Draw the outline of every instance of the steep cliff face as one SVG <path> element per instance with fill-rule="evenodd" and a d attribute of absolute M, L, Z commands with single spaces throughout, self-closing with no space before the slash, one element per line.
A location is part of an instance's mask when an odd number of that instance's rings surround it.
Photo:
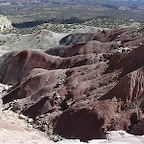
<path fill-rule="evenodd" d="M 0 32 L 2 32 L 6 30 L 9 30 L 13 28 L 11 21 L 8 20 L 5 16 L 1 15 L 0 16 Z"/>

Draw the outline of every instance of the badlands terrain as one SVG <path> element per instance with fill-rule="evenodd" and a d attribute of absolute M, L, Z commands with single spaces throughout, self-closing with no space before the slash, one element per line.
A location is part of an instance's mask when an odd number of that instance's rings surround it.
<path fill-rule="evenodd" d="M 9 89 L 2 84 L 1 105 L 1 128 L 0 132 L 2 136 L 2 143 L 10 143 L 12 140 L 15 143 L 29 143 L 37 143 L 41 144 L 50 143 L 80 143 L 80 141 L 92 143 L 132 143 L 144 144 L 144 98 L 143 94 L 144 90 L 144 67 L 143 69 L 144 61 L 143 57 L 144 49 L 144 27 L 131 26 L 124 28 L 119 28 L 111 30 L 102 30 L 98 32 L 79 32 L 63 34 L 58 34 L 45 30 L 32 34 L 26 36 L 22 36 L 19 45 L 15 46 L 14 39 L 10 35 L 0 35 L 3 41 L 1 46 L 3 50 L 0 59 L 0 82 L 4 84 L 11 85 Z M 10 45 L 14 48 L 10 47 L 8 36 L 12 39 L 13 44 Z M 35 43 L 37 36 L 40 40 L 39 45 Z M 34 46 L 28 45 L 30 40 L 33 42 Z M 40 49 L 47 42 L 48 46 Z M 8 134 L 10 139 L 5 139 Z M 79 139 L 77 140 L 67 140 L 69 139 Z M 46 38 L 45 42 L 41 40 Z"/>
<path fill-rule="evenodd" d="M 112 29 L 101 29 L 93 28 L 93 31 L 87 27 L 62 33 L 58 33 L 45 29 L 40 30 L 36 32 L 27 34 L 7 33 L 0 34 L 0 46 L 1 50 L 0 65 L 0 86 L 1 90 L 0 109 L 1 116 L 0 123 L 0 131 L 1 139 L 0 143 L 12 143 L 16 144 L 23 143 L 36 143 L 40 144 L 55 143 L 61 144 L 68 143 L 102 143 L 115 144 L 119 143 L 134 144 L 144 144 L 144 53 L 144 28 L 140 25 L 131 25 L 131 26 Z"/>

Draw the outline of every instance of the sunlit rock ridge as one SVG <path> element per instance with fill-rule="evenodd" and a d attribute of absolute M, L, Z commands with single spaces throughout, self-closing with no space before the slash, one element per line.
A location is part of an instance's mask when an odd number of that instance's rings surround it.
<path fill-rule="evenodd" d="M 0 15 L 0 32 L 2 32 L 6 30 L 9 30 L 13 28 L 11 21 L 6 18 L 6 16 Z"/>

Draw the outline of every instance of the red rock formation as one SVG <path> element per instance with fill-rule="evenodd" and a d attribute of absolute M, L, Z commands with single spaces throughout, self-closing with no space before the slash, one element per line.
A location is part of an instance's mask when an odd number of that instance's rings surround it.
<path fill-rule="evenodd" d="M 110 99 L 114 97 L 115 97 L 123 102 L 123 104 L 129 104 L 134 101 L 141 97 L 143 97 L 144 87 L 144 67 L 142 67 L 128 74 L 122 78 L 120 80 L 116 86 L 105 95 L 100 98 L 101 99 Z"/>
<path fill-rule="evenodd" d="M 137 135 L 143 135 L 144 131 L 144 119 L 142 119 L 142 120 L 138 122 L 138 123 L 133 126 L 130 132 Z"/>
<path fill-rule="evenodd" d="M 135 47 L 140 45 L 140 43 L 143 43 L 143 37 L 144 33 L 143 32 L 143 28 L 141 29 L 137 29 L 133 27 L 128 27 L 130 28 L 117 29 L 111 30 L 107 30 L 97 33 L 77 33 L 71 34 L 63 38 L 60 42 L 61 45 L 68 45 L 78 43 L 84 43 L 89 41 L 96 40 L 102 42 L 108 42 L 113 41 L 117 43 L 118 43 L 119 46 L 126 47 Z"/>
<path fill-rule="evenodd" d="M 5 56 L 1 62 L 0 69 L 1 72 L 0 77 L 1 82 L 3 82 L 14 85 L 3 98 L 3 103 L 9 103 L 14 111 L 20 110 L 24 114 L 37 120 L 39 116 L 44 118 L 39 120 L 40 125 L 44 127 L 39 129 L 46 130 L 53 125 L 54 134 L 55 133 L 59 134 L 67 138 L 79 138 L 84 141 L 94 138 L 105 137 L 106 132 L 110 130 L 125 130 L 132 133 L 138 134 L 142 134 L 144 133 L 143 129 L 136 129 L 136 126 L 141 125 L 143 126 L 144 106 L 144 61 L 143 57 L 144 53 L 144 45 L 137 47 L 136 44 L 139 37 L 133 38 L 133 29 L 130 28 L 126 29 L 119 29 L 111 31 L 106 31 L 96 34 L 74 34 L 69 36 L 62 40 L 63 44 L 73 44 L 66 46 L 62 46 L 47 51 L 48 54 L 38 51 L 25 50 L 18 52 L 13 52 Z M 122 45 L 129 44 L 132 48 L 136 47 L 130 51 L 118 52 L 120 45 L 112 45 L 119 40 L 122 40 Z M 102 42 L 94 41 L 88 41 L 91 40 L 98 40 Z M 116 49 L 112 46 L 118 46 Z M 58 56 L 52 56 L 49 54 L 56 55 Z M 128 36 L 127 39 L 123 37 Z M 82 43 L 76 43 L 78 42 L 84 42 Z"/>
<path fill-rule="evenodd" d="M 54 69 L 57 65 L 54 63 L 58 63 L 60 60 L 56 62 L 54 62 L 56 58 L 54 57 L 49 56 L 49 58 L 45 53 L 37 51 L 24 50 L 24 51 L 17 52 L 13 52 L 11 53 L 6 57 L 5 58 L 3 63 L 1 64 L 0 69 L 2 74 L 1 81 L 3 83 L 13 84 L 17 82 L 22 78 L 28 74 L 33 68 L 38 68 L 40 67 L 49 69 L 53 67 Z"/>
<path fill-rule="evenodd" d="M 87 41 L 96 40 L 102 42 L 108 42 L 118 39 L 116 38 L 120 38 L 119 36 L 123 35 L 127 33 L 127 35 L 131 33 L 131 28 L 123 28 L 123 29 L 107 30 L 101 32 L 95 33 L 77 33 L 71 34 L 63 38 L 60 42 L 60 44 L 64 45 L 68 45 L 78 43 L 89 42 Z"/>
<path fill-rule="evenodd" d="M 121 69 L 122 71 L 120 78 L 121 77 L 126 75 L 126 74 L 131 72 L 143 66 L 144 64 L 144 59 L 142 58 L 144 54 L 144 45 L 140 46 L 139 47 L 134 49 L 129 53 L 122 53 L 124 54 L 119 53 L 118 55 L 118 53 L 114 54 L 113 58 L 110 61 L 109 69 L 113 71 L 113 70 L 117 69 Z"/>
<path fill-rule="evenodd" d="M 99 138 L 104 138 L 105 136 L 105 134 L 108 124 L 113 117 L 116 113 L 116 107 L 114 100 L 100 101 L 95 100 L 88 98 L 90 99 L 81 100 L 73 104 L 72 105 L 69 109 L 63 112 L 61 116 L 56 119 L 55 129 L 54 127 L 55 132 L 67 138 L 78 138 L 82 140 L 83 141 L 87 141 L 88 139 Z"/>
<path fill-rule="evenodd" d="M 46 54 L 47 53 L 51 55 L 56 55 L 62 57 L 69 57 L 78 55 L 93 54 L 106 53 L 111 52 L 109 53 L 114 53 L 117 48 L 118 50 L 118 46 L 116 45 L 112 42 L 108 42 L 104 43 L 97 41 L 88 41 L 90 42 L 83 43 L 79 43 L 66 46 L 62 46 L 46 50 Z"/>
<path fill-rule="evenodd" d="M 55 57 L 47 54 L 43 52 L 30 50 L 27 50 L 29 49 L 18 52 L 12 52 L 6 56 L 5 56 L 3 61 L 1 65 L 0 66 L 1 75 L 0 80 L 2 83 L 13 84 L 17 83 L 19 81 L 24 77 L 29 74 L 30 71 L 34 68 L 54 69 L 63 68 L 75 67 L 77 66 L 94 64 L 100 60 L 100 56 L 94 55 L 93 54 L 87 55 L 75 56 L 71 58 L 65 58 Z M 101 57 L 103 57 L 102 55 Z"/>

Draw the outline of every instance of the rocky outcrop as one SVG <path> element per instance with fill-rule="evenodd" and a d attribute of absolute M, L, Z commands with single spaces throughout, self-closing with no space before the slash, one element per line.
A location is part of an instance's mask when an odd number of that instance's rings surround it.
<path fill-rule="evenodd" d="M 143 119 L 140 121 L 136 124 L 135 123 L 133 127 L 132 127 L 130 132 L 136 135 L 143 135 L 144 131 L 144 119 Z"/>
<path fill-rule="evenodd" d="M 140 28 L 130 27 L 128 28 L 119 29 L 111 30 L 103 30 L 102 32 L 96 33 L 77 33 L 71 34 L 67 36 L 60 40 L 60 44 L 63 45 L 67 45 L 79 43 L 85 43 L 89 41 L 96 40 L 104 43 L 105 42 L 114 42 L 114 46 L 115 45 L 119 47 L 129 47 L 129 48 L 138 46 L 142 44 L 143 42 L 143 37 L 144 33 L 143 32 L 143 28 Z"/>
<path fill-rule="evenodd" d="M 116 108 L 117 107 L 114 102 L 114 100 L 100 101 L 99 101 L 95 99 L 89 98 L 89 100 L 82 100 L 71 105 L 71 106 L 68 110 L 64 111 L 60 117 L 58 117 L 57 122 L 54 129 L 56 133 L 58 133 L 67 138 L 71 138 L 73 137 L 81 139 L 83 141 L 87 141 L 88 139 L 99 138 L 105 138 L 105 133 L 107 128 L 106 128 L 108 124 L 115 114 L 117 113 Z"/>
<path fill-rule="evenodd" d="M 95 138 L 105 138 L 107 131 L 116 130 L 125 130 L 125 131 L 137 134 L 144 134 L 143 129 L 136 129 L 138 125 L 143 125 L 144 101 L 143 92 L 144 94 L 144 78 L 143 55 L 144 45 L 137 46 L 132 44 L 130 47 L 131 51 L 119 51 L 119 47 L 114 47 L 113 42 L 119 38 L 124 39 L 124 38 L 118 36 L 124 34 L 128 36 L 134 30 L 129 28 L 125 29 L 103 32 L 101 34 L 101 39 L 99 34 L 92 34 L 99 36 L 95 40 L 87 34 L 82 43 L 78 43 L 75 41 L 68 43 L 71 45 L 62 45 L 53 49 L 47 50 L 46 53 L 32 50 L 16 51 L 3 56 L 1 59 L 0 72 L 0 80 L 1 82 L 14 85 L 9 89 L 7 93 L 3 98 L 3 103 L 6 104 L 8 103 L 13 111 L 17 111 L 23 113 L 23 114 L 33 118 L 37 128 L 43 131 L 52 132 L 67 138 L 78 138 L 85 141 Z M 132 39 L 128 37 L 127 42 L 123 42 L 123 44 L 130 43 Z M 139 35 L 133 41 L 138 40 Z M 79 40 L 83 39 L 81 34 L 80 38 Z M 85 38 L 88 40 L 86 43 Z"/>
<path fill-rule="evenodd" d="M 12 24 L 5 16 L 1 15 L 0 16 L 0 32 L 2 32 L 6 30 L 11 30 L 13 28 Z"/>
<path fill-rule="evenodd" d="M 94 40 L 93 41 L 83 42 L 84 43 L 79 43 L 63 46 L 56 47 L 49 49 L 48 48 L 45 52 L 51 55 L 53 55 L 63 57 L 69 57 L 79 55 L 93 54 L 108 53 L 116 53 L 114 52 L 118 51 L 118 46 L 114 45 L 114 43 L 112 42 L 108 42 L 104 43 Z"/>
<path fill-rule="evenodd" d="M 139 99 L 139 98 L 143 97 L 144 87 L 143 80 L 144 82 L 144 67 L 142 67 L 128 74 L 122 78 L 120 80 L 116 86 L 105 95 L 100 99 L 110 99 L 114 97 L 115 97 L 120 100 L 123 101 L 123 104 L 129 104 L 134 101 Z M 139 105 L 140 107 L 140 104 Z"/>
<path fill-rule="evenodd" d="M 19 81 L 24 77 L 28 75 L 31 70 L 35 68 L 42 68 L 50 70 L 54 69 L 67 68 L 75 67 L 85 65 L 90 65 L 96 63 L 97 63 L 101 60 L 99 59 L 104 59 L 105 55 L 97 55 L 91 54 L 83 55 L 79 56 L 79 55 L 71 57 L 64 58 L 52 56 L 40 51 L 28 50 L 29 49 L 18 52 L 20 51 L 17 51 L 11 52 L 1 57 L 1 63 L 0 68 L 1 72 L 0 77 L 0 81 L 3 83 L 11 84 L 15 84 Z"/>

